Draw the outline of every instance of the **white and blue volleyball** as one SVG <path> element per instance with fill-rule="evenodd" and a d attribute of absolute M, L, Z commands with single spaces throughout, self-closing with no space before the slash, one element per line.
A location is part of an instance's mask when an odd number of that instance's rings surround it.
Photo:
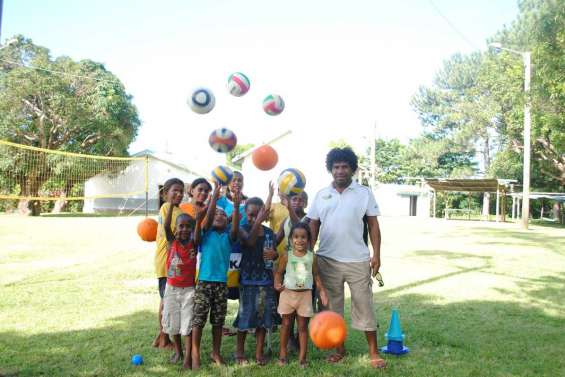
<path fill-rule="evenodd" d="M 276 94 L 269 94 L 263 101 L 263 110 L 269 115 L 274 116 L 279 115 L 283 111 L 285 107 L 285 103 L 281 96 Z"/>
<path fill-rule="evenodd" d="M 226 186 L 231 180 L 233 177 L 233 172 L 229 167 L 220 165 L 214 169 L 213 169 L 211 174 L 214 181 L 215 181 L 220 185 Z"/>
<path fill-rule="evenodd" d="M 201 87 L 194 90 L 188 99 L 188 104 L 191 109 L 195 112 L 199 114 L 206 114 L 210 112 L 214 108 L 215 104 L 215 97 L 211 90 L 206 88 Z"/>
<path fill-rule="evenodd" d="M 227 86 L 229 93 L 237 97 L 240 97 L 244 95 L 249 91 L 250 87 L 250 81 L 248 77 L 244 74 L 240 72 L 235 72 L 229 76 Z"/>
<path fill-rule="evenodd" d="M 281 193 L 288 195 L 293 194 L 297 194 L 301 193 L 304 189 L 306 184 L 306 179 L 304 175 L 300 170 L 294 168 L 290 168 L 282 171 L 278 179 L 278 187 Z"/>
<path fill-rule="evenodd" d="M 237 144 L 237 138 L 234 132 L 226 128 L 220 128 L 215 130 L 210 134 L 209 139 L 209 144 L 211 148 L 220 153 L 226 153 L 234 149 Z"/>

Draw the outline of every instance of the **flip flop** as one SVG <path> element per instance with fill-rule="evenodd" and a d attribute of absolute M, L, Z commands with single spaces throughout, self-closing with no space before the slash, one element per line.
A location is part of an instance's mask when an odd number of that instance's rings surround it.
<path fill-rule="evenodd" d="M 267 364 L 267 360 L 264 358 L 258 358 L 260 359 L 256 359 L 256 364 L 259 366 L 266 366 Z"/>
<path fill-rule="evenodd" d="M 345 356 L 344 354 L 335 353 L 327 357 L 327 361 L 331 363 L 338 363 L 342 362 Z"/>
<path fill-rule="evenodd" d="M 238 355 L 234 353 L 233 355 L 234 361 L 235 361 L 237 365 L 244 365 L 248 363 L 248 361 L 246 357 L 242 355 Z"/>
<path fill-rule="evenodd" d="M 278 361 L 278 365 L 280 366 L 284 366 L 288 364 L 288 362 L 287 358 L 279 358 Z"/>

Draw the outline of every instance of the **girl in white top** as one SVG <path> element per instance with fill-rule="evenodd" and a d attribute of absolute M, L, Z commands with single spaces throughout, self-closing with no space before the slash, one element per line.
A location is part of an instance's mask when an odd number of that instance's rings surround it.
<path fill-rule="evenodd" d="M 313 315 L 312 300 L 312 287 L 315 280 L 323 306 L 327 306 L 328 301 L 327 294 L 317 272 L 315 256 L 309 249 L 311 238 L 309 226 L 302 222 L 297 222 L 291 229 L 289 237 L 291 249 L 279 259 L 279 263 L 274 278 L 274 288 L 280 292 L 278 311 L 283 317 L 280 335 L 280 342 L 279 365 L 287 365 L 287 345 L 290 332 L 290 328 L 296 314 L 298 324 L 299 342 L 299 362 L 301 367 L 306 367 L 307 335 L 308 318 Z M 284 273 L 284 285 L 280 282 Z"/>

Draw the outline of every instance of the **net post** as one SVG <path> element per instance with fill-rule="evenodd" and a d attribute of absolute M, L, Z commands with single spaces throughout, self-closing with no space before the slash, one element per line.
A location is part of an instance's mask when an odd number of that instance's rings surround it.
<path fill-rule="evenodd" d="M 148 217 L 148 198 L 149 180 L 149 169 L 148 171 L 149 165 L 149 157 L 148 153 L 145 157 L 145 217 Z"/>

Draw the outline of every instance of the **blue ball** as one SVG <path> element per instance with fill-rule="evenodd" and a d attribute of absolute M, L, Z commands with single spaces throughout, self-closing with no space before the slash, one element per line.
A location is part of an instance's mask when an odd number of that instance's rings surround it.
<path fill-rule="evenodd" d="M 139 365 L 143 364 L 143 357 L 141 355 L 137 354 L 135 355 L 133 355 L 131 361 L 133 365 Z"/>

